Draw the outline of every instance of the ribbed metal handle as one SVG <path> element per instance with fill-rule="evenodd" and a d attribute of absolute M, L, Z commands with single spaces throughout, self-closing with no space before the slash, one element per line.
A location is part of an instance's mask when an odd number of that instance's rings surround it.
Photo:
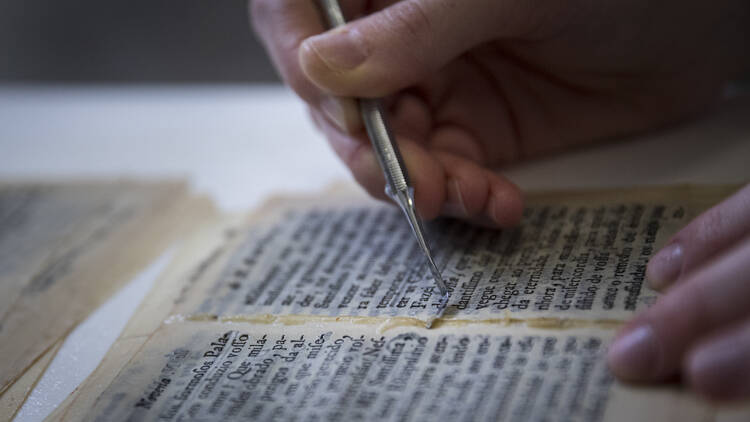
<path fill-rule="evenodd" d="M 385 177 L 387 194 L 391 196 L 398 192 L 405 192 L 409 185 L 409 177 L 399 150 L 387 121 L 381 100 L 376 98 L 370 99 L 358 99 L 359 108 L 365 126 L 377 158 Z M 337 0 L 319 0 L 319 6 L 331 28 L 341 26 L 347 23 Z"/>
<path fill-rule="evenodd" d="M 408 175 L 399 150 L 397 146 L 393 141 L 393 136 L 386 120 L 380 99 L 359 99 L 359 105 L 363 120 L 374 150 L 385 176 L 388 186 L 394 191 L 403 191 L 407 189 L 409 184 Z"/>
<path fill-rule="evenodd" d="M 421 220 L 417 214 L 414 199 L 414 191 L 409 185 L 408 175 L 397 145 L 387 122 L 386 116 L 380 99 L 360 99 L 358 101 L 361 114 L 376 156 L 383 171 L 386 182 L 385 192 L 402 210 L 407 219 L 419 245 L 424 253 L 435 282 L 442 296 L 438 313 L 439 318 L 449 299 L 449 292 L 440 272 L 432 256 L 422 225 Z M 337 27 L 346 24 L 345 18 L 337 0 L 319 0 L 319 5 L 330 27 Z M 430 328 L 431 322 L 428 322 L 426 327 Z"/>

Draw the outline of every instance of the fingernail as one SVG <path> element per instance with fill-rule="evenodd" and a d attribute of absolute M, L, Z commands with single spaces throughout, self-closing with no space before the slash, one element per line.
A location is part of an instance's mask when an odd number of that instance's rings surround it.
<path fill-rule="evenodd" d="M 344 130 L 346 129 L 346 117 L 344 108 L 342 103 L 337 99 L 333 97 L 325 97 L 320 104 L 321 109 L 331 122 L 335 124 L 339 129 Z"/>
<path fill-rule="evenodd" d="M 459 217 L 469 216 L 460 190 L 459 181 L 455 179 L 451 179 L 447 185 L 448 194 L 446 203 L 443 206 L 443 213 L 449 215 Z"/>
<path fill-rule="evenodd" d="M 654 370 L 657 369 L 658 351 L 658 345 L 652 329 L 647 325 L 643 325 L 627 332 L 616 340 L 609 350 L 607 359 L 610 368 L 618 377 L 629 380 L 637 380 L 646 379 L 653 375 Z"/>
<path fill-rule="evenodd" d="M 681 270 L 683 262 L 683 249 L 679 243 L 671 243 L 663 248 L 655 255 L 651 259 L 647 268 L 647 278 L 651 287 L 656 288 L 664 287 L 677 279 Z"/>
<path fill-rule="evenodd" d="M 323 34 L 311 37 L 305 41 L 303 47 L 308 48 L 317 54 L 320 58 L 331 70 L 338 71 L 347 71 L 355 68 L 361 64 L 367 59 L 369 52 L 366 41 L 359 31 L 349 28 L 339 28 Z"/>
<path fill-rule="evenodd" d="M 362 128 L 362 125 L 357 105 L 354 100 L 350 98 L 332 97 L 329 96 L 322 99 L 319 105 L 324 113 L 339 129 L 348 134 L 354 134 Z"/>

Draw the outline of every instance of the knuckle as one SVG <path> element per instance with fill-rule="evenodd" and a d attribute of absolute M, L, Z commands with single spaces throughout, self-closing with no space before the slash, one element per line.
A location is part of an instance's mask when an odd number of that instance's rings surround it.
<path fill-rule="evenodd" d="M 423 3 L 416 1 L 405 1 L 385 10 L 386 22 L 397 31 L 409 35 L 411 39 L 421 36 L 432 31 L 433 27 L 429 14 L 425 11 Z"/>
<path fill-rule="evenodd" d="M 439 41 L 442 36 L 438 32 L 438 24 L 437 20 L 443 12 L 434 10 L 438 7 L 437 2 L 432 2 L 428 5 L 423 1 L 406 0 L 395 4 L 383 10 L 382 18 L 376 21 L 377 28 L 372 28 L 372 31 L 387 34 L 386 38 L 397 43 L 388 51 L 388 56 L 402 63 L 399 81 L 412 80 L 432 70 L 436 65 L 435 61 L 439 59 L 440 55 L 435 53 L 441 48 Z M 373 76 L 378 85 L 387 86 L 396 89 L 401 88 L 389 72 L 375 72 L 380 73 Z"/>
<path fill-rule="evenodd" d="M 666 343 L 674 343 L 675 338 L 681 344 L 684 337 L 689 334 L 702 332 L 710 323 L 710 303 L 694 283 L 692 286 L 684 285 L 666 295 L 662 296 L 652 308 L 647 311 L 647 319 L 662 337 L 673 340 Z"/>
<path fill-rule="evenodd" d="M 315 101 L 317 97 L 315 89 L 310 84 L 306 77 L 299 71 L 290 70 L 285 73 L 284 78 L 286 82 L 297 95 L 307 102 L 310 103 Z"/>
<path fill-rule="evenodd" d="M 686 359 L 685 372 L 692 388 L 703 394 L 706 394 L 706 373 L 698 366 L 695 363 L 696 350 L 691 350 L 687 355 Z"/>
<path fill-rule="evenodd" d="M 272 13 L 272 5 L 266 0 L 248 0 L 248 11 L 251 23 L 254 28 L 258 29 L 262 28 L 264 23 L 269 21 L 269 17 Z"/>
<path fill-rule="evenodd" d="M 285 0 L 248 0 L 248 12 L 250 16 L 250 20 L 252 25 L 257 31 L 265 33 L 268 37 L 274 35 L 273 27 L 278 26 L 286 21 L 290 14 L 294 13 L 295 1 Z"/>
<path fill-rule="evenodd" d="M 691 243 L 694 243 L 698 245 L 711 244 L 715 243 L 716 239 L 722 237 L 725 230 L 723 213 L 721 207 L 714 207 L 703 214 L 699 219 L 695 228 L 693 228 L 689 234 L 691 238 Z"/>

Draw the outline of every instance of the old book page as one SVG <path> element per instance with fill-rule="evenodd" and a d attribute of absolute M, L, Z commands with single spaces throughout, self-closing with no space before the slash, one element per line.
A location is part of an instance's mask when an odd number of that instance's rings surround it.
<path fill-rule="evenodd" d="M 61 346 L 63 341 L 61 339 L 47 351 L 35 362 L 13 383 L 12 383 L 0 397 L 0 420 L 8 421 L 13 419 L 27 399 L 56 355 Z"/>
<path fill-rule="evenodd" d="M 328 194 L 321 198 L 282 199 L 271 202 L 244 222 L 231 220 L 206 228 L 188 244 L 143 305 L 100 367 L 49 420 L 353 420 L 432 420 L 437 415 L 463 420 L 543 420 L 610 421 L 641 420 L 696 421 L 719 420 L 724 411 L 676 387 L 623 386 L 609 374 L 603 357 L 616 329 L 636 312 L 649 306 L 658 296 L 644 282 L 645 263 L 672 234 L 701 212 L 732 192 L 732 188 L 684 187 L 626 190 L 542 193 L 529 196 L 521 226 L 511 230 L 479 229 L 450 219 L 429 224 L 439 263 L 452 292 L 445 312 L 427 329 L 424 324 L 437 316 L 438 298 L 419 252 L 397 210 L 357 196 Z"/>
<path fill-rule="evenodd" d="M 0 184 L 0 353 L 3 357 L 0 366 L 0 402 L 20 405 L 54 353 L 49 351 L 73 328 L 136 273 L 193 225 L 216 217 L 214 208 L 207 199 L 190 196 L 184 184 L 175 182 L 144 183 L 124 182 L 92 182 Z M 3 405 L 3 413 L 15 412 L 17 407 Z M 32 365 L 42 369 L 23 374 Z M 19 378 L 23 385 L 13 385 Z"/>

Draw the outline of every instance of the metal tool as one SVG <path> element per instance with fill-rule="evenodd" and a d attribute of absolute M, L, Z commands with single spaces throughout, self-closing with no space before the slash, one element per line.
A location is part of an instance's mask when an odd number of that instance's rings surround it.
<path fill-rule="evenodd" d="M 417 214 L 414 201 L 414 190 L 409 181 L 407 170 L 404 164 L 394 137 L 387 122 L 385 113 L 379 99 L 359 98 L 358 102 L 361 115 L 380 166 L 384 174 L 386 183 L 385 192 L 392 200 L 397 203 L 405 215 L 420 247 L 423 251 L 436 284 L 440 291 L 441 296 L 440 309 L 444 308 L 448 298 L 448 290 L 434 261 L 430 248 L 424 235 L 424 230 L 421 220 Z M 319 5 L 330 27 L 334 28 L 346 24 L 345 18 L 337 0 L 319 0 Z"/>

